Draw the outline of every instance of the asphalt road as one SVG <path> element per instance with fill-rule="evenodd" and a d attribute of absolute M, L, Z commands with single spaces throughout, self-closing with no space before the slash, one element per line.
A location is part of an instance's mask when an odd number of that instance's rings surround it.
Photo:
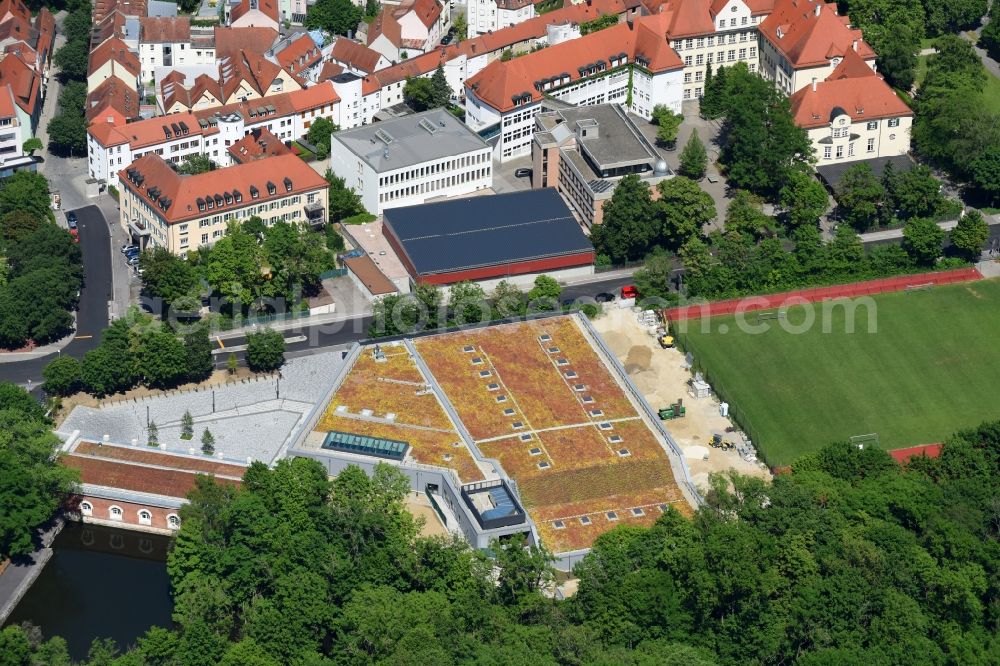
<path fill-rule="evenodd" d="M 288 328 L 281 331 L 286 338 L 305 336 L 306 339 L 287 344 L 286 351 L 291 356 L 300 355 L 345 345 L 368 338 L 368 329 L 372 321 L 372 316 L 363 316 L 325 324 Z M 593 297 L 602 292 L 611 292 L 617 295 L 622 285 L 631 283 L 631 277 L 618 278 L 565 287 L 562 293 L 561 300 L 565 301 L 580 298 Z M 227 347 L 243 347 L 246 343 L 245 336 L 225 338 L 221 343 Z M 215 363 L 218 368 L 225 367 L 229 354 L 224 352 L 215 354 Z M 242 364 L 245 357 L 244 351 L 236 351 L 235 355 Z"/>
<path fill-rule="evenodd" d="M 87 206 L 76 210 L 84 271 L 84 283 L 81 290 L 79 308 L 77 315 L 77 329 L 74 339 L 59 353 L 66 354 L 79 358 L 99 344 L 101 332 L 108 326 L 108 303 L 112 294 L 110 234 L 105 219 L 97 206 Z M 9 381 L 24 385 L 30 380 L 33 387 L 41 383 L 43 369 L 58 353 L 53 354 L 25 361 L 0 364 L 0 381 Z M 61 210 L 58 215 L 65 214 Z"/>

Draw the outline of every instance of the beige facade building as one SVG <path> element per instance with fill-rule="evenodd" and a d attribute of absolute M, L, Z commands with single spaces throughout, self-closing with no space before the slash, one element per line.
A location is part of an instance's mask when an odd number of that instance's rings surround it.
<path fill-rule="evenodd" d="M 845 162 L 904 155 L 909 151 L 913 112 L 858 54 L 849 52 L 834 72 L 825 81 L 812 83 L 793 94 L 790 99 L 791 108 L 796 124 L 806 130 L 811 141 L 819 167 Z"/>
<path fill-rule="evenodd" d="M 836 3 L 825 3 L 820 0 L 778 0 L 773 12 L 760 24 L 760 72 L 788 96 L 813 83 L 827 79 L 851 51 L 875 69 L 876 52 L 863 40 L 862 31 L 851 26 L 849 17 L 838 15 Z"/>
<path fill-rule="evenodd" d="M 177 255 L 215 242 L 225 234 L 229 224 L 258 216 L 268 225 L 281 221 L 319 226 L 326 222 L 328 207 L 328 182 L 295 155 L 282 155 L 190 176 L 181 176 L 159 155 L 146 154 L 119 173 L 121 226 L 140 247 L 164 247 Z"/>

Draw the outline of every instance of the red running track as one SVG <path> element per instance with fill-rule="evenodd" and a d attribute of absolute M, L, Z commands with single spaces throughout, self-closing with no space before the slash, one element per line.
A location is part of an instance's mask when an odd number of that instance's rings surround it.
<path fill-rule="evenodd" d="M 945 271 L 893 277 L 847 284 L 813 288 L 760 296 L 753 296 L 701 304 L 676 307 L 666 310 L 669 321 L 676 321 L 787 307 L 812 302 L 902 291 L 908 288 L 949 284 L 979 280 L 984 278 L 977 269 L 971 267 Z"/>

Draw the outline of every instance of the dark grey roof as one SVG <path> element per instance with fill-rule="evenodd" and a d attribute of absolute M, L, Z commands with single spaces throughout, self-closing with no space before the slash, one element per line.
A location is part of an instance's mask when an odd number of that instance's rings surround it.
<path fill-rule="evenodd" d="M 869 165 L 875 176 L 881 178 L 887 163 L 891 162 L 897 173 L 908 171 L 915 165 L 908 155 L 896 156 L 875 158 L 864 160 L 858 160 L 827 165 L 817 167 L 816 170 L 819 175 L 831 188 L 836 189 L 845 172 L 852 167 L 864 163 Z"/>
<path fill-rule="evenodd" d="M 388 231 L 399 240 L 405 254 L 419 275 L 428 275 L 594 251 L 593 247 L 557 191 L 553 187 L 491 196 L 481 196 L 413 206 L 389 209 L 384 212 L 384 224 Z"/>

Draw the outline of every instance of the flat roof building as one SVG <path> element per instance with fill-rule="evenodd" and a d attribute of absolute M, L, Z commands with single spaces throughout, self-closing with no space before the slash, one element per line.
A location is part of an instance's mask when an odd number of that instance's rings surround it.
<path fill-rule="evenodd" d="M 613 194 L 619 180 L 627 174 L 637 174 L 652 187 L 661 180 L 673 177 L 667 163 L 628 117 L 621 106 L 616 104 L 604 104 L 587 107 L 568 108 L 538 114 L 535 119 L 535 131 L 532 144 L 532 185 L 536 188 L 554 187 L 568 200 L 586 226 L 602 223 L 603 205 Z"/>
<path fill-rule="evenodd" d="M 363 205 L 371 213 L 380 214 L 387 208 L 420 204 L 434 198 L 460 196 L 492 187 L 491 147 L 459 120 L 443 109 L 434 109 L 422 113 L 395 118 L 374 124 L 334 133 L 331 142 L 331 169 L 361 196 Z"/>
<path fill-rule="evenodd" d="M 424 205 L 390 209 L 384 214 L 383 233 L 409 273 L 413 282 L 445 285 L 467 280 L 496 282 L 504 278 L 525 284 L 541 273 L 564 277 L 593 274 L 594 248 L 563 200 L 554 189 L 546 188 L 486 197 L 473 197 Z"/>

